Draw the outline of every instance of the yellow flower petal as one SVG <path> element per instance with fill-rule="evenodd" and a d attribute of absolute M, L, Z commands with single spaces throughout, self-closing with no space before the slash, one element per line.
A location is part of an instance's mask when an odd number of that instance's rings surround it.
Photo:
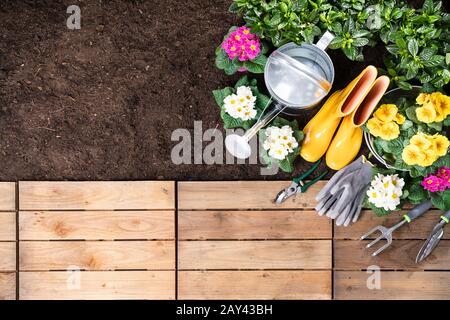
<path fill-rule="evenodd" d="M 397 113 L 394 120 L 396 122 L 400 125 L 401 125 L 405 122 L 406 118 L 402 115 L 399 113 Z"/>
<path fill-rule="evenodd" d="M 432 146 L 432 140 L 426 137 L 428 136 L 425 135 L 420 133 L 415 135 L 410 139 L 410 144 L 417 146 L 421 151 L 425 151 L 426 150 Z"/>
<path fill-rule="evenodd" d="M 440 135 L 438 134 L 434 136 L 432 141 L 435 152 L 438 157 L 440 157 L 446 155 L 448 151 L 449 145 L 450 147 L 450 142 L 446 136 Z"/>
<path fill-rule="evenodd" d="M 377 118 L 370 118 L 367 123 L 367 127 L 372 135 L 376 137 L 379 137 L 381 133 L 381 127 L 383 123 Z"/>
<path fill-rule="evenodd" d="M 419 121 L 423 122 L 424 123 L 430 123 L 435 121 L 437 115 L 434 106 L 430 103 L 426 104 L 423 105 L 423 106 L 416 109 L 416 115 Z"/>
<path fill-rule="evenodd" d="M 384 140 L 388 140 L 386 141 L 392 140 L 398 137 L 400 134 L 399 126 L 394 122 L 387 122 L 389 123 L 384 123 L 381 127 L 380 133 L 380 137 Z"/>
<path fill-rule="evenodd" d="M 420 93 L 416 99 L 417 104 L 421 105 L 425 103 L 429 102 L 429 94 L 425 93 L 421 93 L 421 95 Z"/>
<path fill-rule="evenodd" d="M 383 122 L 389 122 L 393 121 L 398 111 L 398 108 L 393 104 L 383 104 L 375 111 L 374 116 Z"/>
<path fill-rule="evenodd" d="M 415 165 L 425 160 L 425 154 L 421 151 L 419 147 L 409 144 L 411 145 L 406 146 L 403 151 L 402 154 L 402 158 L 405 163 L 409 165 Z"/>

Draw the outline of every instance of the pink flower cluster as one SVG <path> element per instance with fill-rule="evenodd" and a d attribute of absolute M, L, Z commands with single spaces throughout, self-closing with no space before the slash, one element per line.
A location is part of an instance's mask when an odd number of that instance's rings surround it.
<path fill-rule="evenodd" d="M 448 188 L 450 188 L 450 168 L 445 166 L 441 167 L 437 170 L 436 175 L 430 175 L 426 177 L 425 177 L 421 184 L 425 189 L 431 192 L 442 192 L 446 190 Z"/>
<path fill-rule="evenodd" d="M 232 60 L 238 57 L 239 61 L 243 61 L 252 60 L 257 57 L 261 50 L 261 46 L 259 38 L 254 34 L 251 33 L 249 28 L 242 26 L 235 31 L 231 33 L 227 39 L 225 39 L 221 46 L 226 52 L 230 60 Z"/>

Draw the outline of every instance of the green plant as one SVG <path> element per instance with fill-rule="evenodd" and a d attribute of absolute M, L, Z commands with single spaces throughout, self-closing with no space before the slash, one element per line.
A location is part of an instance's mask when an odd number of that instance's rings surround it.
<path fill-rule="evenodd" d="M 297 121 L 295 120 L 290 121 L 280 117 L 276 117 L 267 128 L 259 131 L 259 141 L 262 146 L 264 146 L 260 148 L 260 153 L 266 164 L 270 167 L 276 165 L 283 171 L 289 173 L 294 172 L 294 163 L 296 159 L 299 155 L 301 144 L 304 138 L 304 133 L 299 129 Z M 267 130 L 271 130 L 271 126 L 272 127 L 282 128 L 287 126 L 290 127 L 292 131 L 291 135 L 294 138 L 297 145 L 291 149 L 289 153 L 282 159 L 276 159 L 270 155 L 269 148 L 265 148 L 266 140 L 269 139 Z"/>
<path fill-rule="evenodd" d="M 267 38 L 277 47 L 291 41 L 300 44 L 304 42 L 311 43 L 327 30 L 335 34 L 336 38 L 330 45 L 330 49 L 341 49 L 350 60 L 363 60 L 363 47 L 372 46 L 380 42 L 384 43 L 389 54 L 385 60 L 386 72 L 401 88 L 411 89 L 411 82 L 421 83 L 426 92 L 441 88 L 450 81 L 450 71 L 448 67 L 450 60 L 450 14 L 442 11 L 442 2 L 433 0 L 426 0 L 422 8 L 417 10 L 408 5 L 402 0 L 249 0 L 235 0 L 231 6 L 230 11 L 242 15 L 248 26 L 262 38 Z"/>
<path fill-rule="evenodd" d="M 218 90 L 214 90 L 213 93 L 216 102 L 220 109 L 220 114 L 224 124 L 224 128 L 229 129 L 236 128 L 240 128 L 249 129 L 253 125 L 270 102 L 270 98 L 259 92 L 256 79 L 249 80 L 247 76 L 243 76 L 235 85 L 234 88 L 228 87 Z M 245 121 L 240 118 L 236 118 L 227 113 L 225 109 L 225 105 L 224 100 L 229 96 L 237 93 L 238 88 L 242 86 L 251 88 L 252 96 L 257 99 L 253 102 L 256 113 L 252 119 Z"/>
<path fill-rule="evenodd" d="M 405 7 L 402 10 L 397 8 L 396 23 L 385 24 L 381 30 L 380 36 L 383 42 L 387 45 L 386 48 L 391 54 L 385 59 L 385 63 L 388 73 L 399 86 L 406 89 L 411 89 L 411 80 L 418 79 L 423 85 L 423 90 L 429 92 L 442 87 L 450 81 L 450 72 L 446 60 L 446 56 L 449 52 L 450 32 L 449 33 L 450 21 L 450 14 L 442 12 L 442 1 L 425 0 L 423 8 L 416 10 Z"/>

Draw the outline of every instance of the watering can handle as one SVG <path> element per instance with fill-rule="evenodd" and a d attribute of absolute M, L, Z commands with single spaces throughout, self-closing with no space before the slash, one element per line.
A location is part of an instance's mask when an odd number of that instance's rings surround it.
<path fill-rule="evenodd" d="M 332 33 L 328 31 L 326 31 L 319 40 L 316 44 L 317 47 L 322 50 L 325 51 L 331 42 L 335 37 L 336 36 Z"/>

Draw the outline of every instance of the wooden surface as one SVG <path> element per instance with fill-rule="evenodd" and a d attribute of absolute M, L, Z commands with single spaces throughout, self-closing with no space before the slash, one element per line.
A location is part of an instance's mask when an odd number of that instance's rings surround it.
<path fill-rule="evenodd" d="M 144 209 L 174 209 L 174 182 L 154 181 L 137 181 L 131 182 L 109 181 L 107 182 L 19 182 L 19 204 L 20 210 L 78 210 L 82 209 L 91 210 Z"/>
<path fill-rule="evenodd" d="M 112 299 L 175 299 L 175 182 L 138 181 L 140 182 L 19 182 L 19 220 L 18 224 L 20 244 L 19 249 L 19 286 L 18 295 L 20 299 Z"/>
<path fill-rule="evenodd" d="M 314 197 L 322 182 L 312 188 L 306 193 L 291 199 L 281 206 L 273 204 L 274 196 L 289 182 L 240 181 L 242 182 L 178 182 L 178 189 L 178 286 L 178 299 L 331 299 L 332 291 L 332 227 L 330 221 L 318 217 L 312 209 L 314 205 Z"/>
<path fill-rule="evenodd" d="M 435 209 L 395 232 L 392 246 L 377 257 L 371 256 L 360 236 L 376 225 L 392 226 L 401 219 L 402 212 L 380 218 L 367 211 L 363 212 L 360 220 L 349 228 L 336 227 L 326 218 L 318 216 L 314 210 L 316 193 L 324 185 L 323 181 L 279 207 L 272 202 L 276 193 L 288 185 L 288 181 L 203 182 L 167 182 L 141 181 L 137 182 L 36 182 L 0 183 L 0 299 L 169 299 L 437 299 L 450 299 L 450 227 L 446 228 L 441 242 L 429 258 L 421 264 L 414 264 L 417 252 L 442 213 Z M 379 277 L 379 288 L 369 288 L 367 284 L 375 276 Z"/>
<path fill-rule="evenodd" d="M 100 271 L 92 272 L 75 272 L 65 271 L 63 272 L 20 272 L 20 291 L 19 298 L 25 300 L 51 300 L 56 298 L 61 299 L 93 299 L 97 300 L 116 299 L 141 299 L 164 300 L 175 299 L 175 293 L 174 287 L 175 279 L 175 271 L 127 271 L 105 272 Z"/>
<path fill-rule="evenodd" d="M 332 275 L 330 270 L 324 271 L 287 271 L 283 270 L 261 271 L 234 271 L 179 271 L 179 280 L 178 284 L 179 294 L 183 299 L 292 299 L 330 299 L 331 283 Z"/>
<path fill-rule="evenodd" d="M 174 239 L 174 211 L 170 210 L 164 211 L 70 211 L 60 212 L 38 211 L 24 211 L 20 212 L 20 240 L 75 240 L 79 239 L 92 240 L 109 240 L 142 239 L 148 240 L 157 239 Z"/>
<path fill-rule="evenodd" d="M 16 261 L 16 183 L 11 182 L 0 182 L 0 300 L 12 300 L 16 299 L 16 271 L 17 270 Z"/>
<path fill-rule="evenodd" d="M 374 251 L 364 248 L 369 241 L 359 241 L 360 236 L 375 226 L 380 224 L 390 227 L 402 219 L 403 212 L 395 213 L 383 218 L 379 218 L 369 212 L 364 212 L 360 220 L 350 228 L 335 228 L 334 253 L 334 299 L 450 299 L 450 227 L 445 228 L 443 237 L 438 246 L 426 260 L 419 264 L 415 263 L 416 256 L 421 247 L 435 225 L 439 222 L 442 211 L 432 210 L 410 224 L 404 225 L 393 234 L 393 244 L 375 258 L 369 254 Z M 372 287 L 368 288 L 367 281 L 370 276 L 379 276 L 380 288 Z M 380 272 L 372 273 L 375 267 Z"/>
<path fill-rule="evenodd" d="M 369 275 L 364 271 L 337 271 L 334 273 L 335 291 L 335 299 L 375 300 L 410 300 L 414 299 L 419 300 L 425 299 L 430 300 L 450 299 L 450 278 L 449 271 L 441 272 L 418 272 L 406 271 L 400 272 L 386 271 L 382 271 L 380 275 L 381 283 L 380 289 L 368 289 L 367 282 Z"/>

